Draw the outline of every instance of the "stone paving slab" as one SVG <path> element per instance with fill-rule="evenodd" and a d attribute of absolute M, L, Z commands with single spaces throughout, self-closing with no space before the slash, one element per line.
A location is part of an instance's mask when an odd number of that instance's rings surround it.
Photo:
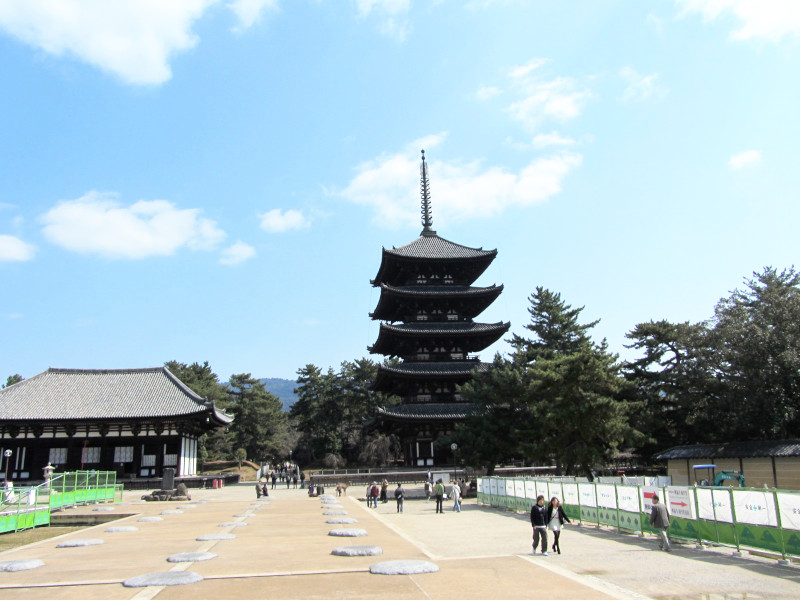
<path fill-rule="evenodd" d="M 249 484 L 214 490 L 193 491 L 194 498 L 210 500 L 180 514 L 163 515 L 163 521 L 150 523 L 137 521 L 143 516 L 154 516 L 173 508 L 174 503 L 142 503 L 131 501 L 142 493 L 126 493 L 124 505 L 115 505 L 116 511 L 129 516 L 112 523 L 116 526 L 137 526 L 137 531 L 108 533 L 108 522 L 0 554 L 0 560 L 40 559 L 46 565 L 30 571 L 0 573 L 0 596 L 5 600 L 51 596 L 66 600 L 206 598 L 213 599 L 259 595 L 284 599 L 379 598 L 385 600 L 492 599 L 498 597 L 557 597 L 561 600 L 584 599 L 608 600 L 739 598 L 787 599 L 800 597 L 800 569 L 747 558 L 733 560 L 722 551 L 697 551 L 682 546 L 671 554 L 655 552 L 652 538 L 640 539 L 590 527 L 567 527 L 562 536 L 563 556 L 530 556 L 530 525 L 526 516 L 483 507 L 468 499 L 461 513 L 434 514 L 434 503 L 406 500 L 404 514 L 396 513 L 394 501 L 369 510 L 355 495 L 341 498 L 342 507 L 369 533 L 365 538 L 335 538 L 327 533 L 338 525 L 327 524 L 320 499 L 308 497 L 305 490 L 275 489 L 267 501 L 257 502 Z M 125 588 L 121 582 L 141 574 L 186 570 L 203 576 L 203 581 L 186 586 Z M 415 575 L 370 575 L 369 565 L 388 560 L 418 560 L 435 562 L 440 572 Z M 344 557 L 331 555 L 331 549 L 349 544 L 376 545 L 384 550 L 380 557 Z M 203 562 L 167 563 L 168 556 L 190 552 L 212 552 L 218 556 Z M 60 541 L 73 538 L 102 538 L 104 545 L 75 548 L 55 548 Z M 202 534 L 235 532 L 233 540 L 196 541 Z M 220 528 L 225 522 L 248 522 L 246 527 Z M 80 507 L 69 511 L 88 514 L 93 507 Z"/>

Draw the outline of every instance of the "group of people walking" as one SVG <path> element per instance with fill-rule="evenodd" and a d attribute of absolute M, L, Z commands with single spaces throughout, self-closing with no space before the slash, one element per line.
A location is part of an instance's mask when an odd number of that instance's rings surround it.
<path fill-rule="evenodd" d="M 561 554 L 560 541 L 560 535 L 563 525 L 570 522 L 557 497 L 553 497 L 546 506 L 544 495 L 539 495 L 536 502 L 531 509 L 530 518 L 533 532 L 532 552 L 535 556 L 540 543 L 540 551 L 543 556 L 548 556 L 548 528 L 553 534 L 553 543 L 551 547 L 552 551 Z M 670 524 L 669 514 L 665 505 L 660 503 L 658 495 L 654 494 L 652 498 L 652 508 L 649 522 L 651 527 L 655 528 L 659 535 L 659 549 L 669 552 L 671 549 L 668 531 Z"/>
<path fill-rule="evenodd" d="M 539 495 L 536 502 L 531 509 L 530 518 L 533 529 L 533 554 L 537 554 L 537 547 L 541 541 L 541 555 L 548 556 L 548 528 L 553 534 L 552 551 L 561 554 L 560 543 L 560 535 L 563 525 L 570 522 L 557 497 L 553 497 L 546 506 L 544 495 Z"/>
<path fill-rule="evenodd" d="M 291 473 L 286 473 L 284 468 L 284 473 L 281 477 L 277 471 L 272 471 L 265 475 L 265 480 L 262 484 L 261 480 L 256 481 L 256 487 L 257 497 L 268 496 L 269 485 L 271 482 L 271 488 L 275 489 L 280 477 L 281 482 L 285 481 L 288 490 L 293 485 L 296 490 L 299 481 L 301 489 L 305 487 L 305 473 L 301 471 L 299 474 L 296 470 Z"/>
<path fill-rule="evenodd" d="M 445 494 L 445 487 L 442 479 L 440 477 L 433 486 L 432 489 L 435 500 L 435 512 L 443 515 L 443 502 Z M 457 481 L 453 481 L 450 492 L 450 497 L 453 501 L 453 511 L 461 513 L 461 498 L 462 494 L 461 489 Z M 426 496 L 428 496 L 427 491 L 428 482 L 426 482 Z"/>

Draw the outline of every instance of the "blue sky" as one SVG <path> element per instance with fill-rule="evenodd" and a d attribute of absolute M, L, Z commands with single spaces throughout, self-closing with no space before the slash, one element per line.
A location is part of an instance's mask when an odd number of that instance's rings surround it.
<path fill-rule="evenodd" d="M 368 317 L 379 296 L 369 283 L 380 265 L 381 248 L 404 245 L 419 236 L 419 150 L 427 149 L 435 230 L 450 241 L 500 252 L 478 285 L 505 284 L 505 292 L 479 319 L 485 322 L 511 321 L 513 331 L 524 335 L 529 296 L 539 285 L 561 292 L 568 304 L 585 307 L 584 320 L 602 319 L 593 332 L 626 358 L 625 333 L 646 320 L 699 321 L 711 317 L 715 303 L 757 269 L 793 266 L 800 247 L 796 230 L 800 215 L 800 4 L 792 0 L 605 0 L 545 1 L 279 0 L 6 0 L 0 3 L 0 321 L 0 375 L 33 376 L 49 367 L 124 368 L 207 360 L 223 380 L 233 373 L 292 378 L 308 362 L 324 368 L 365 356 L 379 329 Z M 499 341 L 483 357 L 509 348 Z"/>

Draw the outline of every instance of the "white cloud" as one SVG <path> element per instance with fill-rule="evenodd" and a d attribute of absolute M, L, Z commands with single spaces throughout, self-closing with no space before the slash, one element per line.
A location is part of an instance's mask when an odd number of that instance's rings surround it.
<path fill-rule="evenodd" d="M 93 254 L 114 259 L 140 259 L 155 256 L 168 256 L 185 247 L 191 250 L 210 250 L 216 248 L 227 235 L 212 220 L 201 218 L 199 209 L 177 209 L 173 203 L 162 200 L 139 201 L 129 206 L 120 206 L 115 195 L 93 191 L 80 198 L 61 202 L 42 216 L 43 233 L 49 241 L 68 250 L 84 254 Z"/>
<path fill-rule="evenodd" d="M 518 172 L 512 172 L 500 167 L 486 167 L 479 161 L 464 163 L 449 163 L 428 159 L 434 218 L 434 227 L 439 216 L 445 222 L 488 217 L 498 214 L 513 206 L 527 206 L 545 201 L 560 191 L 562 182 L 566 175 L 581 164 L 582 157 L 574 153 L 562 152 L 546 158 L 536 158 Z M 356 175 L 339 195 L 352 202 L 370 207 L 375 211 L 375 222 L 394 227 L 419 223 L 419 156 L 405 151 L 391 155 L 383 155 L 360 166 Z"/>
<path fill-rule="evenodd" d="M 410 0 L 356 0 L 358 16 L 362 18 L 366 18 L 373 14 L 378 19 L 380 32 L 384 35 L 404 41 L 408 32 L 409 26 L 408 14 L 410 9 Z"/>
<path fill-rule="evenodd" d="M 534 137 L 533 142 L 534 146 L 538 148 L 543 148 L 553 146 L 565 146 L 572 145 L 576 142 L 571 138 L 561 136 L 558 132 L 554 131 L 548 134 L 539 134 Z"/>
<path fill-rule="evenodd" d="M 729 160 L 728 165 L 734 169 L 739 169 L 755 165 L 761 162 L 762 156 L 760 151 L 756 150 L 749 150 L 733 155 Z"/>
<path fill-rule="evenodd" d="M 258 216 L 261 220 L 260 226 L 264 230 L 271 233 L 280 233 L 289 230 L 296 230 L 310 227 L 310 223 L 301 211 L 290 209 L 284 212 L 279 209 L 274 209 Z"/>
<path fill-rule="evenodd" d="M 548 62 L 548 59 L 538 58 L 534 58 L 524 65 L 519 65 L 511 69 L 508 76 L 514 79 L 519 79 L 528 77 L 532 72 Z"/>
<path fill-rule="evenodd" d="M 250 27 L 257 23 L 261 18 L 265 11 L 278 11 L 278 0 L 233 0 L 227 5 L 234 13 L 239 21 L 240 28 L 245 29 Z"/>
<path fill-rule="evenodd" d="M 541 59 L 534 59 L 528 63 L 514 68 L 509 73 L 513 89 L 521 99 L 513 102 L 507 109 L 510 115 L 530 130 L 537 130 L 545 120 L 554 119 L 562 122 L 579 116 L 591 95 L 590 91 L 578 83 L 573 77 L 557 77 L 548 81 L 536 75 L 536 70 L 548 61 Z"/>
<path fill-rule="evenodd" d="M 666 90 L 661 84 L 659 80 L 659 73 L 654 73 L 643 76 L 630 67 L 623 67 L 620 71 L 620 75 L 627 85 L 622 96 L 622 100 L 626 102 L 644 101 L 652 97 L 661 98 L 666 94 Z"/>
<path fill-rule="evenodd" d="M 488 100 L 503 93 L 503 92 L 500 88 L 492 86 L 481 86 L 476 93 L 476 98 L 483 101 Z"/>
<path fill-rule="evenodd" d="M 69 54 L 120 77 L 124 82 L 142 85 L 159 84 L 171 78 L 169 60 L 175 53 L 192 49 L 199 41 L 191 31 L 192 24 L 217 0 L 120 0 L 112 2 L 105 0 L 13 0 L 0 3 L 0 28 L 27 43 L 57 56 Z"/>
<path fill-rule="evenodd" d="M 219 261 L 222 264 L 231 266 L 239 264 L 255 256 L 256 252 L 253 247 L 241 241 L 237 241 L 232 245 L 222 250 L 222 256 Z"/>
<path fill-rule="evenodd" d="M 191 31 L 193 26 L 214 4 L 219 4 L 221 0 L 5 0 L 0 3 L 0 29 L 30 45 L 54 56 L 71 56 L 117 76 L 125 83 L 137 85 L 157 85 L 168 81 L 172 75 L 170 61 L 177 54 L 194 48 L 200 39 Z M 278 0 L 231 0 L 225 4 L 236 16 L 240 29 L 248 28 L 258 22 L 265 10 L 277 10 Z"/>
<path fill-rule="evenodd" d="M 31 260 L 34 256 L 35 250 L 34 246 L 23 241 L 16 237 L 8 235 L 0 235 L 0 261 L 7 262 L 16 261 L 21 262 Z"/>
<path fill-rule="evenodd" d="M 731 32 L 731 39 L 744 40 L 752 38 L 764 38 L 773 42 L 778 42 L 785 36 L 800 35 L 800 3 L 796 0 L 675 0 L 682 9 L 679 16 L 684 16 L 690 13 L 700 13 L 705 21 L 712 21 L 721 16 L 730 13 L 736 16 L 741 23 L 741 27 Z"/>

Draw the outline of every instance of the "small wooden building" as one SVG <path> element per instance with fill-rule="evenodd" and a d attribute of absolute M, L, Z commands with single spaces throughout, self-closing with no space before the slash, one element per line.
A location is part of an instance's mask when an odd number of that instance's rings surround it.
<path fill-rule="evenodd" d="M 761 487 L 765 486 L 783 489 L 800 489 L 800 440 L 793 440 L 735 442 L 724 444 L 706 444 L 677 446 L 658 454 L 656 458 L 667 462 L 668 473 L 672 478 L 673 485 L 693 485 L 701 479 L 706 479 L 712 482 L 716 473 L 724 470 L 742 472 L 747 487 Z M 714 468 L 695 469 L 694 466 L 714 464 Z"/>
<path fill-rule="evenodd" d="M 174 468 L 177 476 L 195 475 L 197 471 L 198 438 L 207 431 L 230 424 L 234 418 L 193 392 L 165 367 L 110 370 L 50 369 L 0 391 L 0 476 L 22 482 L 42 480 L 44 467 L 50 462 L 58 471 L 89 470 L 117 471 L 118 478 L 135 477 L 162 477 L 165 468 Z M 10 457 L 3 456 L 10 449 Z"/>

